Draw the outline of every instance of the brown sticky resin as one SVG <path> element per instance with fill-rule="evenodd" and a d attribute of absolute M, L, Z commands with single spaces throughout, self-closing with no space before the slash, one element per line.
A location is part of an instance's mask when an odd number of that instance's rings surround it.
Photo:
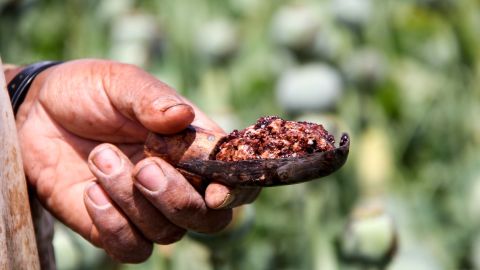
<path fill-rule="evenodd" d="M 256 123 L 240 131 L 235 130 L 224 138 L 217 147 L 215 151 L 214 159 L 225 161 L 235 161 L 257 159 L 272 159 L 296 157 L 300 157 L 309 154 L 333 150 L 335 141 L 334 137 L 327 132 L 322 125 L 306 122 L 287 121 L 275 116 L 260 117 Z"/>
<path fill-rule="evenodd" d="M 324 177 L 338 170 L 346 161 L 349 153 L 350 139 L 346 132 L 342 135 L 338 147 L 334 146 L 335 138 L 325 130 L 322 125 L 306 122 L 287 121 L 275 116 L 261 117 L 255 124 L 240 131 L 234 131 L 228 135 L 192 126 L 177 134 L 169 135 L 150 133 L 145 143 L 145 155 L 161 157 L 174 166 L 198 189 L 203 190 L 209 182 L 218 182 L 230 186 L 273 186 L 294 184 Z"/>

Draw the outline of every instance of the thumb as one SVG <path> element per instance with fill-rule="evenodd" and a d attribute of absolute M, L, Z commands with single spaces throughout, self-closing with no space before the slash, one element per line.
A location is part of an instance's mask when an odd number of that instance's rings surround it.
<path fill-rule="evenodd" d="M 121 113 L 130 118 L 136 120 L 149 130 L 157 133 L 168 134 L 176 133 L 186 128 L 194 120 L 195 116 L 194 110 L 176 91 L 166 84 L 158 80 L 153 76 L 137 67 L 130 65 L 113 62 L 109 62 L 110 67 L 107 76 L 104 77 L 106 81 L 104 85 L 105 90 L 111 102 Z"/>

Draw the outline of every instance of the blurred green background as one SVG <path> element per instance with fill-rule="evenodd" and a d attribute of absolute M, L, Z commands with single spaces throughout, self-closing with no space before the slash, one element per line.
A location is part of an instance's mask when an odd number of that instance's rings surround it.
<path fill-rule="evenodd" d="M 156 0 L 137 1 L 131 0 L 56 0 L 0 0 L 0 53 L 5 63 L 26 64 L 45 59 L 107 58 L 139 65 L 190 98 L 228 131 L 247 126 L 263 115 L 277 115 L 290 119 L 322 123 L 337 136 L 344 130 L 352 136 L 351 153 L 346 165 L 338 172 L 322 180 L 293 186 L 265 189 L 254 204 L 242 210 L 233 228 L 217 236 L 190 235 L 176 245 L 157 247 L 149 261 L 139 265 L 120 265 L 109 260 L 102 251 L 94 248 L 58 223 L 54 242 L 59 269 L 418 269 L 480 269 L 480 121 L 475 119 L 480 111 L 480 2 L 473 0 L 328 0 L 309 1 L 213 0 L 178 1 Z"/>

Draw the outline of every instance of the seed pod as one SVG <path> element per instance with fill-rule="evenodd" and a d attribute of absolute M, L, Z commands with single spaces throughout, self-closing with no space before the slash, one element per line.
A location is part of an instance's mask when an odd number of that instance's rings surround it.
<path fill-rule="evenodd" d="M 390 216 L 386 213 L 381 205 L 377 202 L 368 202 L 362 204 L 356 208 L 346 228 L 340 238 L 339 243 L 339 254 L 341 259 L 347 263 L 357 264 L 367 266 L 372 266 L 385 267 L 392 260 L 397 248 L 397 234 L 395 226 Z"/>
<path fill-rule="evenodd" d="M 452 264 L 450 267 L 444 265 L 440 262 L 440 258 L 432 254 L 431 250 L 430 250 L 420 245 L 415 246 L 407 248 L 405 248 L 405 251 L 400 252 L 393 262 L 390 264 L 388 269 L 393 270 L 418 269 L 427 270 L 450 269 L 456 269 Z"/>
<path fill-rule="evenodd" d="M 332 5 L 332 10 L 337 20 L 349 26 L 356 28 L 364 26 L 367 22 L 370 17 L 372 9 L 372 4 L 370 0 L 335 0 L 331 1 Z"/>
<path fill-rule="evenodd" d="M 340 99 L 343 92 L 341 78 L 337 71 L 327 65 L 319 64 L 311 64 L 288 71 L 283 74 L 279 80 L 276 88 L 277 98 L 281 106 L 288 112 L 315 112 L 324 111 L 333 108 Z"/>
<path fill-rule="evenodd" d="M 319 28 L 319 23 L 318 16 L 311 6 L 298 4 L 298 5 L 285 6 L 278 10 L 273 16 L 272 29 L 272 35 L 275 42 L 280 45 L 290 49 L 297 50 L 305 49 L 311 47 L 315 39 L 316 33 Z"/>
<path fill-rule="evenodd" d="M 141 14 L 137 14 L 133 15 L 123 16 L 114 21 L 111 34 L 112 46 L 109 53 L 111 57 L 116 60 L 144 67 L 149 62 L 153 47 L 161 47 L 161 39 L 160 32 L 152 16 Z"/>
<path fill-rule="evenodd" d="M 228 60 L 238 50 L 238 36 L 234 25 L 229 21 L 225 19 L 217 19 L 204 23 L 206 24 L 201 25 L 197 33 L 196 40 L 197 48 L 201 55 L 210 63 L 222 63 Z"/>
<path fill-rule="evenodd" d="M 366 89 L 367 90 L 378 85 L 380 83 L 385 79 L 387 72 L 387 67 L 386 62 L 383 56 L 377 51 L 372 49 L 367 48 L 365 49 L 357 50 L 347 59 L 343 65 L 343 69 L 346 75 L 349 80 L 357 85 Z"/>
<path fill-rule="evenodd" d="M 352 40 L 351 36 L 337 27 L 332 26 L 328 25 L 329 26 L 322 27 L 317 33 L 314 42 L 312 50 L 314 56 L 322 60 L 326 60 L 328 62 L 338 62 L 353 48 Z"/>

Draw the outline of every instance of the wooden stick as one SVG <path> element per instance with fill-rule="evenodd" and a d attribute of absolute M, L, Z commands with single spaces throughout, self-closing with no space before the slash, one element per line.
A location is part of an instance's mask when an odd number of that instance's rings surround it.
<path fill-rule="evenodd" d="M 6 88 L 6 84 L 2 68 L 0 71 L 0 112 L 0 269 L 40 269 L 40 265 L 30 209 L 26 181 L 23 168 L 17 136 L 15 122 Z M 0 58 L 0 66 L 3 65 Z"/>

